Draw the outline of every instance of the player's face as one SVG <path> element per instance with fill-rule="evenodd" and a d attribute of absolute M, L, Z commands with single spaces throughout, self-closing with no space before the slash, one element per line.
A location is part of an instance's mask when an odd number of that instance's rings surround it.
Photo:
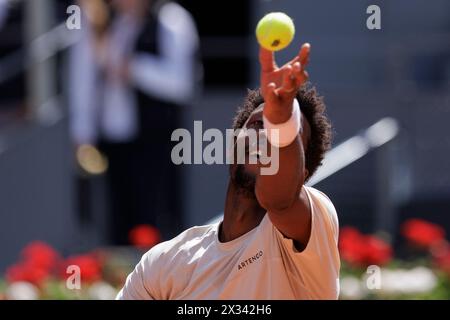
<path fill-rule="evenodd" d="M 243 188 L 253 192 L 255 183 L 255 178 L 259 171 L 262 165 L 259 161 L 259 155 L 261 151 L 258 148 L 258 143 L 254 148 L 250 148 L 250 143 L 248 135 L 245 134 L 245 129 L 252 129 L 258 132 L 264 128 L 263 123 L 263 106 L 260 106 L 252 112 L 244 124 L 242 128 L 244 131 L 239 135 L 237 139 L 245 139 L 245 164 L 233 164 L 231 170 L 233 176 L 233 180 Z M 305 116 L 302 116 L 302 125 L 303 131 L 299 133 L 304 147 L 304 151 L 306 152 L 306 147 L 310 137 L 310 126 Z M 258 158 L 256 164 L 253 164 L 249 162 L 251 156 Z M 238 143 L 236 142 L 234 146 L 234 152 L 237 154 Z M 305 171 L 305 177 L 309 174 Z"/>

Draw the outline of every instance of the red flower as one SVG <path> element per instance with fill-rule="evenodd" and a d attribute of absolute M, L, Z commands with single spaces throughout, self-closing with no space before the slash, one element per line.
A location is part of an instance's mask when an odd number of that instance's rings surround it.
<path fill-rule="evenodd" d="M 11 283 L 15 282 L 24 281 L 32 283 L 38 286 L 40 286 L 49 276 L 48 270 L 25 262 L 20 263 L 16 264 L 9 267 L 6 272 L 6 277 L 7 281 Z"/>
<path fill-rule="evenodd" d="M 419 219 L 410 219 L 403 223 L 401 228 L 401 232 L 404 237 L 413 244 L 420 247 L 428 249 L 434 245 L 438 244 L 444 240 L 445 236 L 445 230 L 441 226 Z"/>
<path fill-rule="evenodd" d="M 373 236 L 366 236 L 365 244 L 367 247 L 365 259 L 367 265 L 384 265 L 389 262 L 392 258 L 392 249 L 390 245 L 380 239 Z"/>
<path fill-rule="evenodd" d="M 61 270 L 62 278 L 65 279 L 69 276 L 67 273 L 67 267 L 71 265 L 79 266 L 81 274 L 81 281 L 91 283 L 97 280 L 101 279 L 102 267 L 100 262 L 96 259 L 94 255 L 87 254 L 83 255 L 73 256 L 68 258 L 63 265 L 65 267 Z"/>
<path fill-rule="evenodd" d="M 340 253 L 342 258 L 349 263 L 353 265 L 362 265 L 364 260 L 365 250 L 363 243 L 364 237 L 358 230 L 352 227 L 345 227 L 340 230 L 339 243 Z"/>
<path fill-rule="evenodd" d="M 58 253 L 51 247 L 45 243 L 40 241 L 34 241 L 27 245 L 22 251 L 22 257 L 24 262 L 37 268 L 40 268 L 49 271 L 56 266 L 59 259 Z"/>
<path fill-rule="evenodd" d="M 21 261 L 16 264 L 9 267 L 6 272 L 6 278 L 8 282 L 26 281 L 34 284 L 38 286 L 49 277 L 56 266 L 59 259 L 58 253 L 51 247 L 45 243 L 40 241 L 34 241 L 27 245 L 21 252 Z"/>
<path fill-rule="evenodd" d="M 339 248 L 342 259 L 354 266 L 362 267 L 366 267 L 370 265 L 383 265 L 389 262 L 392 257 L 392 249 L 389 244 L 376 237 L 362 234 L 356 229 L 352 227 L 345 227 L 341 229 L 340 234 Z"/>
<path fill-rule="evenodd" d="M 143 249 L 150 248 L 160 242 L 161 237 L 160 233 L 158 229 L 150 225 L 138 225 L 131 230 L 129 234 L 129 240 L 132 245 L 139 248 Z"/>

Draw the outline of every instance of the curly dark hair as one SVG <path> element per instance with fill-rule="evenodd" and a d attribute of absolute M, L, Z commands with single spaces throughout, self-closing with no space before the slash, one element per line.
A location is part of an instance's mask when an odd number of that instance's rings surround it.
<path fill-rule="evenodd" d="M 311 134 L 305 152 L 305 166 L 309 173 L 305 182 L 308 181 L 322 163 L 326 151 L 330 149 L 331 145 L 332 135 L 331 124 L 326 114 L 326 107 L 321 96 L 319 96 L 315 88 L 308 85 L 303 85 L 298 91 L 296 97 L 299 103 L 302 114 L 306 117 L 311 128 Z M 243 103 L 238 109 L 233 122 L 233 130 L 241 128 L 250 115 L 264 100 L 259 89 L 254 90 L 248 90 L 248 94 Z"/>

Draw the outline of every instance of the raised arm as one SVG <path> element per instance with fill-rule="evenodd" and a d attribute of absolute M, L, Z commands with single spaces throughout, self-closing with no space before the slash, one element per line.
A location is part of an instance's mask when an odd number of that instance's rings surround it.
<path fill-rule="evenodd" d="M 308 77 L 304 67 L 308 64 L 310 48 L 309 44 L 304 44 L 301 48 L 299 54 L 290 61 L 280 68 L 276 65 L 273 53 L 260 47 L 261 81 L 260 85 L 265 102 L 263 114 L 265 128 L 282 126 L 283 131 L 288 125 L 291 130 L 297 123 L 298 135 L 287 145 L 279 147 L 279 165 L 277 173 L 272 175 L 258 175 L 256 181 L 256 195 L 260 205 L 266 209 L 273 224 L 286 236 L 293 239 L 299 249 L 305 248 L 309 239 L 311 224 L 311 216 L 309 202 L 303 186 L 307 173 L 304 162 L 305 158 L 304 149 L 307 140 L 306 119 L 302 118 L 300 112 L 296 112 L 294 100 L 298 90 L 306 81 Z"/>

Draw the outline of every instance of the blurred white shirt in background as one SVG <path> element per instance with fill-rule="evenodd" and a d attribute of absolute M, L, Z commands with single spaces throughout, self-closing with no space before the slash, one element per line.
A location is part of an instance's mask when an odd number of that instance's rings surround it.
<path fill-rule="evenodd" d="M 125 83 L 118 78 L 107 77 L 102 84 L 100 80 L 100 67 L 94 53 L 92 32 L 87 22 L 83 23 L 80 40 L 71 50 L 69 65 L 69 95 L 71 130 L 74 141 L 79 144 L 95 144 L 100 133 L 108 140 L 115 142 L 125 142 L 131 140 L 138 130 L 137 107 L 133 91 L 134 86 L 154 97 L 170 102 L 176 103 L 185 102 L 194 96 L 196 84 L 196 68 L 194 56 L 199 45 L 199 40 L 194 21 L 189 13 L 176 3 L 166 3 L 160 10 L 158 17 L 158 26 L 157 39 L 159 54 L 155 55 L 148 53 L 131 53 L 134 47 L 141 28 L 138 22 L 125 16 L 118 16 L 113 23 L 110 33 L 110 38 L 106 52 L 106 61 L 114 66 L 120 67 L 122 61 L 131 57 L 129 68 L 130 83 Z"/>

